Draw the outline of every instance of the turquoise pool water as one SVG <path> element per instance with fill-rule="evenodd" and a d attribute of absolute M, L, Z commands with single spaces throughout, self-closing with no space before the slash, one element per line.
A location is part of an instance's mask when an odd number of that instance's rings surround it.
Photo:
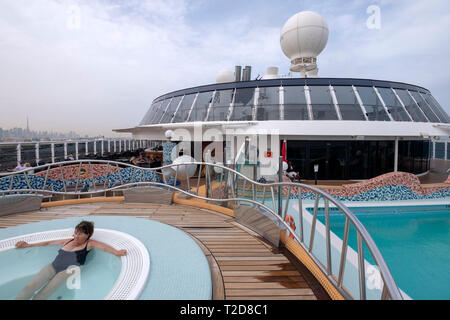
<path fill-rule="evenodd" d="M 0 300 L 5 300 L 14 299 L 18 294 L 26 285 L 39 271 L 56 257 L 59 246 L 49 246 L 47 247 L 38 247 L 22 249 L 11 249 L 0 252 Z M 90 252 L 87 257 L 86 262 L 80 274 L 80 288 L 75 290 L 63 285 L 48 298 L 51 300 L 73 300 L 104 299 L 112 288 L 120 273 L 121 267 L 121 263 L 120 259 L 110 254 L 94 248 Z M 102 269 L 102 273 L 97 271 Z"/>
<path fill-rule="evenodd" d="M 349 207 L 369 232 L 384 258 L 398 286 L 413 299 L 450 299 L 450 249 L 450 205 L 409 206 Z M 330 224 L 332 232 L 342 239 L 344 231 L 345 217 L 340 213 L 330 208 Z M 356 231 L 350 227 L 349 244 L 356 252 Z M 318 211 L 318 219 L 325 224 L 323 209 Z M 365 247 L 365 259 L 373 264 L 373 260 Z M 307 210 L 312 212 L 311 207 Z"/>
<path fill-rule="evenodd" d="M 182 231 L 174 227 L 155 221 L 145 219 L 119 216 L 86 216 L 81 217 L 43 221 L 4 229 L 0 229 L 0 240 L 35 232 L 72 228 L 82 220 L 87 220 L 95 222 L 95 227 L 120 231 L 131 235 L 141 241 L 148 251 L 150 256 L 150 270 L 147 282 L 139 298 L 153 300 L 208 300 L 212 298 L 212 290 L 211 275 L 207 259 L 195 241 Z M 9 299 L 14 297 L 15 293 L 8 294 L 8 290 L 16 291 L 21 289 L 41 268 L 52 261 L 59 247 L 50 247 L 23 249 L 19 251 L 13 249 L 0 252 L 0 298 Z M 89 253 L 86 263 L 81 272 L 81 288 L 80 293 L 72 292 L 55 292 L 53 299 L 102 299 L 114 284 L 116 278 L 117 268 L 121 267 L 120 260 L 114 256 L 96 249 L 92 249 L 97 251 Z M 80 295 L 85 288 L 86 295 Z"/>

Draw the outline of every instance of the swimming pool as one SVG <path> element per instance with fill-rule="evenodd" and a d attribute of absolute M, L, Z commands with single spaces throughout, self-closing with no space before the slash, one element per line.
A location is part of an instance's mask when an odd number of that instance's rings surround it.
<path fill-rule="evenodd" d="M 348 206 L 366 228 L 375 242 L 384 258 L 398 286 L 413 299 L 450 299 L 450 275 L 448 271 L 450 267 L 450 204 L 420 205 L 364 206 Z M 342 239 L 344 231 L 345 217 L 335 208 L 330 208 L 330 230 Z M 349 239 L 349 245 L 353 250 L 357 250 L 355 229 L 350 228 Z M 318 210 L 318 220 L 325 224 L 325 219 L 323 208 Z M 365 259 L 372 264 L 374 260 L 365 248 Z M 312 212 L 311 206 L 307 211 Z"/>
<path fill-rule="evenodd" d="M 211 276 L 208 262 L 205 256 L 194 240 L 182 231 L 174 227 L 155 221 L 145 219 L 119 216 L 87 216 L 72 218 L 43 221 L 4 229 L 0 229 L 0 240 L 6 239 L 20 235 L 59 229 L 72 228 L 82 220 L 94 221 L 96 228 L 102 228 L 114 230 L 129 234 L 139 240 L 146 248 L 150 256 L 150 272 L 145 286 L 138 299 L 175 300 L 181 299 L 192 300 L 208 300 L 212 298 L 212 289 Z M 4 295 L 6 299 L 14 298 L 14 294 L 7 294 L 6 290 L 20 290 L 40 268 L 51 262 L 60 247 L 50 247 L 30 248 L 17 250 L 13 249 L 0 252 L 0 295 Z M 89 253 L 86 263 L 81 272 L 81 289 L 79 293 L 73 292 L 65 293 L 58 290 L 51 298 L 56 299 L 102 299 L 114 284 L 120 270 L 120 260 L 114 256 L 96 249 L 92 249 L 96 251 Z M 98 277 L 106 270 L 104 280 Z M 87 286 L 86 295 L 82 294 L 84 286 Z M 36 261 L 31 264 L 21 261 Z M 17 261 L 17 263 L 8 263 L 8 261 Z M 10 258 L 19 260 L 8 260 Z"/>

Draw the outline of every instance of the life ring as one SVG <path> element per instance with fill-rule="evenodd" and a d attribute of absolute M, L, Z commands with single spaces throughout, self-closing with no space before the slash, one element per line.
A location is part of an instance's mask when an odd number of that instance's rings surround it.
<path fill-rule="evenodd" d="M 295 232 L 296 228 L 294 218 L 290 215 L 286 215 L 285 220 L 285 221 L 290 224 L 289 225 Z M 294 239 L 294 235 L 293 234 L 289 232 L 289 237 L 292 239 Z"/>
<path fill-rule="evenodd" d="M 79 179 L 85 179 L 89 177 L 89 171 L 87 167 L 83 166 L 78 169 L 77 170 L 77 175 L 79 175 Z"/>

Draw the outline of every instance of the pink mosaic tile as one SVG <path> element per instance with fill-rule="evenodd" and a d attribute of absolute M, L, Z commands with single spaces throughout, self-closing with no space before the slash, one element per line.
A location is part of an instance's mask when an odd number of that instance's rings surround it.
<path fill-rule="evenodd" d="M 92 164 L 91 166 L 93 178 L 100 177 L 118 171 L 117 167 L 108 166 L 107 164 Z M 62 173 L 65 180 L 76 180 L 78 177 L 79 165 L 71 165 L 62 167 Z M 90 166 L 87 164 L 81 166 L 80 179 L 88 179 L 92 178 L 90 171 Z M 61 172 L 61 168 L 54 168 L 49 170 L 48 178 L 53 179 L 58 179 L 62 180 Z M 47 171 L 42 171 L 35 174 L 38 176 L 46 177 Z"/>

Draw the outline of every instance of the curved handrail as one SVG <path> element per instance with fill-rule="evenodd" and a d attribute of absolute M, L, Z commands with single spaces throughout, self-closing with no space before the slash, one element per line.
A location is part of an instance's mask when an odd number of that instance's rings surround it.
<path fill-rule="evenodd" d="M 10 176 L 23 174 L 27 181 L 28 172 L 32 170 L 47 169 L 47 174 L 52 167 L 60 168 L 62 173 L 62 166 L 77 164 L 81 167 L 82 163 L 93 164 L 112 164 L 118 167 L 131 167 L 143 171 L 152 171 L 162 175 L 163 169 L 171 169 L 175 171 L 175 181 L 178 174 L 180 166 L 193 165 L 200 166 L 200 171 L 203 166 L 220 168 L 222 177 L 224 172 L 228 172 L 228 179 L 225 184 L 231 188 L 231 197 L 220 199 L 208 197 L 208 192 L 211 187 L 211 176 L 210 169 L 206 170 L 206 197 L 191 192 L 189 180 L 186 176 L 188 191 L 166 183 L 164 175 L 163 176 L 164 183 L 153 181 L 137 182 L 133 181 L 128 183 L 93 191 L 65 192 L 41 189 L 18 189 L 0 190 L 0 194 L 13 193 L 39 193 L 61 195 L 73 195 L 105 193 L 131 187 L 150 185 L 167 188 L 204 200 L 218 202 L 247 202 L 263 209 L 271 214 L 286 229 L 292 234 L 294 238 L 310 256 L 316 264 L 339 291 L 343 295 L 348 298 L 352 298 L 342 285 L 348 241 L 348 231 L 350 222 L 357 230 L 358 252 L 358 262 L 360 293 L 361 300 L 366 298 L 363 245 L 364 241 L 377 265 L 384 284 L 382 295 L 382 299 L 389 298 L 399 300 L 403 298 L 378 248 L 370 235 L 362 224 L 352 212 L 340 201 L 321 189 L 305 184 L 289 182 L 261 183 L 250 179 L 241 173 L 229 167 L 217 164 L 202 162 L 193 162 L 167 165 L 156 168 L 145 168 L 121 162 L 102 160 L 75 160 L 43 165 L 15 172 L 0 175 L 0 178 Z M 281 211 L 278 213 L 264 204 L 266 188 L 271 188 L 273 207 L 275 208 L 274 194 L 278 187 L 287 187 L 289 191 L 287 197 L 285 212 L 286 212 L 291 189 L 298 188 L 299 192 L 300 236 L 295 233 L 288 223 L 284 221 Z M 328 202 L 333 203 L 346 217 L 344 237 L 342 247 L 338 281 L 331 273 L 331 256 Z M 314 238 L 319 196 L 323 196 L 325 206 L 327 257 L 327 266 L 323 266 L 319 259 L 312 253 L 312 246 Z M 307 189 L 316 194 L 310 243 L 308 248 L 303 240 L 303 216 L 301 201 L 301 189 Z M 234 187 L 238 178 L 244 179 L 244 190 L 246 183 L 250 183 L 252 188 L 263 187 L 264 191 L 263 204 L 254 198 L 250 199 L 236 197 Z M 197 192 L 199 187 L 200 176 L 198 176 Z M 155 173 L 152 178 L 155 179 Z"/>

